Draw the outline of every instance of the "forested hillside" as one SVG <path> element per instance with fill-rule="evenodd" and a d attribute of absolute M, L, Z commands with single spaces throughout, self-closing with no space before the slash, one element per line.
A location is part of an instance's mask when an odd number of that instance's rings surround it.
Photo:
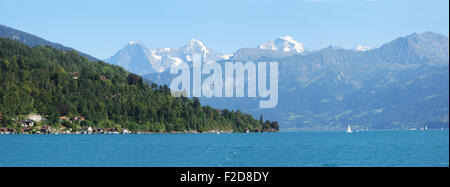
<path fill-rule="evenodd" d="M 85 126 L 112 128 L 125 128 L 135 131 L 169 132 L 174 131 L 211 131 L 215 130 L 241 132 L 248 131 L 278 131 L 278 124 L 273 122 L 253 119 L 253 116 L 236 111 L 223 110 L 215 109 L 209 106 L 201 106 L 198 99 L 181 98 L 172 97 L 168 86 L 149 85 L 145 84 L 140 76 L 129 73 L 120 67 L 100 62 L 93 62 L 81 56 L 75 51 L 63 51 L 47 47 L 38 46 L 31 48 L 16 41 L 0 38 L 0 112 L 3 116 L 1 124 L 9 127 L 17 125 L 15 118 L 32 113 L 37 113 L 48 119 L 47 124 L 58 126 L 67 126 L 71 128 L 78 128 Z M 62 116 L 83 116 L 86 120 L 81 122 L 63 123 L 58 119 Z"/>

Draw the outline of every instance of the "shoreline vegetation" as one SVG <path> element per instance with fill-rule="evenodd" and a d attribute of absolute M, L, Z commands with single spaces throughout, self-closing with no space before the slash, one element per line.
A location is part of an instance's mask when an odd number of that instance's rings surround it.
<path fill-rule="evenodd" d="M 109 134 L 113 135 L 124 134 L 221 134 L 244 133 L 275 133 L 279 131 L 251 131 L 242 132 L 224 131 L 208 131 L 204 132 L 196 131 L 185 131 L 183 132 L 179 131 L 163 132 L 165 131 L 157 132 L 139 132 L 141 131 L 134 132 L 126 130 L 124 131 L 119 131 L 115 130 L 111 131 L 96 132 L 80 131 L 71 131 L 57 130 L 49 132 L 46 132 L 42 130 L 26 131 L 16 131 L 15 129 L 5 128 L 0 128 L 0 135 L 55 135 L 94 135 Z"/>
<path fill-rule="evenodd" d="M 0 134 L 49 134 L 90 133 L 102 134 L 157 133 L 230 133 L 270 132 L 279 132 L 278 122 L 267 120 L 263 121 L 263 115 L 257 120 L 252 115 L 243 113 L 239 110 L 235 111 L 202 106 L 198 98 L 173 97 L 167 85 L 158 85 L 154 83 L 145 83 L 142 77 L 126 71 L 118 66 L 107 64 L 101 61 L 90 61 L 75 51 L 58 50 L 47 46 L 28 47 L 20 42 L 0 37 Z"/>

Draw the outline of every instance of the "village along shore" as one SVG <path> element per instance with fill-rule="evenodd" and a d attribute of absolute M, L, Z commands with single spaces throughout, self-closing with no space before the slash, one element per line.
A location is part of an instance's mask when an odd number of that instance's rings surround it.
<path fill-rule="evenodd" d="M 22 119 L 17 118 L 13 121 L 17 122 L 18 126 L 14 128 L 8 127 L 0 127 L 0 135 L 17 134 L 189 134 L 208 133 L 212 134 L 231 133 L 236 133 L 231 130 L 220 130 L 202 131 L 204 132 L 196 131 L 169 131 L 169 132 L 161 130 L 158 132 L 132 131 L 128 129 L 124 128 L 107 128 L 88 126 L 81 126 L 81 128 L 75 129 L 66 127 L 62 125 L 54 126 L 49 125 L 44 123 L 48 120 L 37 114 L 31 114 Z M 81 116 L 70 117 L 62 116 L 58 118 L 60 123 L 79 123 L 85 121 L 85 117 Z M 254 129 L 254 130 L 249 129 L 245 129 L 244 133 L 274 132 L 278 132 L 276 131 Z"/>

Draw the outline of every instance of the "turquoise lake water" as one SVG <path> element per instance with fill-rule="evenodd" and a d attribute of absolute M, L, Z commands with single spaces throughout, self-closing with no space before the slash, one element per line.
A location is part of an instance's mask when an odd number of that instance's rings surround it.
<path fill-rule="evenodd" d="M 329 167 L 356 166 L 449 166 L 449 130 L 432 130 L 430 131 L 372 131 L 349 134 L 342 132 L 295 132 L 247 134 L 173 134 L 127 135 L 0 135 L 0 166 L 189 166 L 217 166 L 221 167 L 234 166 L 321 166 Z"/>

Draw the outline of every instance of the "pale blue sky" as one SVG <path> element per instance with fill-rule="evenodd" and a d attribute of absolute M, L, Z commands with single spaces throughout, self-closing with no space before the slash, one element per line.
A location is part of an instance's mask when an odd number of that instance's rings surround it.
<path fill-rule="evenodd" d="M 281 35 L 289 35 L 301 42 L 310 50 L 319 49 L 333 44 L 346 48 L 354 48 L 359 44 L 376 47 L 395 38 L 417 32 L 433 31 L 449 36 L 449 0 L 443 0 L 159 0 L 63 0 L 0 0 L 0 23 L 82 51 L 101 59 L 111 56 L 130 41 L 135 40 L 140 41 L 150 48 L 180 47 L 193 38 L 203 41 L 207 46 L 221 53 L 232 53 L 241 47 L 254 47 L 263 42 L 272 40 Z"/>

